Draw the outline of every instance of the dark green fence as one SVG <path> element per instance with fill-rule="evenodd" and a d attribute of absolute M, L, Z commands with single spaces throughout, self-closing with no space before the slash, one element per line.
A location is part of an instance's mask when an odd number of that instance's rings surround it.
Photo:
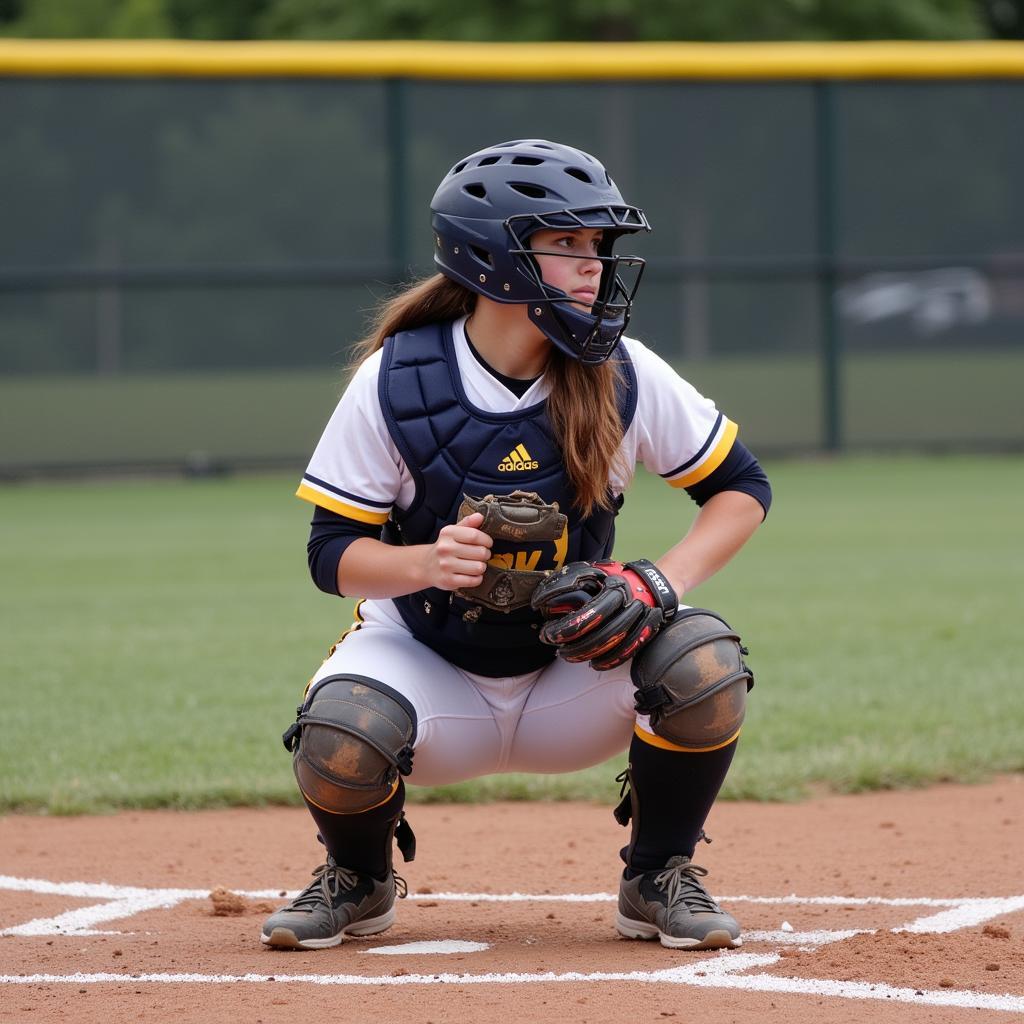
<path fill-rule="evenodd" d="M 300 464 L 336 399 L 349 346 L 363 331 L 366 312 L 398 282 L 430 271 L 429 200 L 436 183 L 458 157 L 494 141 L 520 137 L 552 137 L 594 152 L 606 162 L 627 198 L 646 209 L 655 232 L 629 245 L 650 261 L 630 332 L 646 340 L 741 423 L 745 440 L 758 451 L 894 447 L 1024 447 L 1024 80 L 1012 78 L 714 81 L 436 81 L 427 79 L 54 77 L 16 75 L 0 79 L 0 198 L 0 470 L 8 474 L 65 467 L 181 464 L 184 460 Z"/>

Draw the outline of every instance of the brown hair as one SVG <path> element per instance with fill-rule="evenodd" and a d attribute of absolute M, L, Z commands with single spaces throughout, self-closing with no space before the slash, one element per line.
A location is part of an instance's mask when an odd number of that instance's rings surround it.
<path fill-rule="evenodd" d="M 546 405 L 548 416 L 560 445 L 566 470 L 576 495 L 574 505 L 586 517 L 599 507 L 608 511 L 612 506 L 607 483 L 610 471 L 629 472 L 621 463 L 619 448 L 624 435 L 615 392 L 622 375 L 614 359 L 598 366 L 585 366 L 553 347 L 546 371 L 552 385 Z M 477 298 L 474 293 L 439 273 L 419 281 L 382 303 L 373 319 L 370 331 L 353 349 L 353 368 L 382 347 L 386 337 L 431 323 L 452 320 L 472 312 Z"/>

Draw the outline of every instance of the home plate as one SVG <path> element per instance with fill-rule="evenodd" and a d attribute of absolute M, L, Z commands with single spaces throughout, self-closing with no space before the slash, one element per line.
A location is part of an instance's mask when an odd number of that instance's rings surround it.
<path fill-rule="evenodd" d="M 440 940 L 438 941 L 423 941 L 380 947 L 366 950 L 362 952 L 384 955 L 441 954 L 470 953 L 483 951 L 489 948 L 489 944 L 470 941 L 456 940 Z"/>

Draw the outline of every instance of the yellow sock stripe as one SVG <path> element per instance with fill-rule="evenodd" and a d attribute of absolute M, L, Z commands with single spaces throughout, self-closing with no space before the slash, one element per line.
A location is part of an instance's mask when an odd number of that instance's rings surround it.
<path fill-rule="evenodd" d="M 399 786 L 400 780 L 397 778 L 386 797 L 370 807 L 358 811 L 348 812 L 342 812 L 326 808 L 312 800 L 307 794 L 303 793 L 303 797 L 314 806 L 327 813 L 342 816 L 349 816 L 366 813 L 381 806 L 393 797 Z"/>
<path fill-rule="evenodd" d="M 709 476 L 724 460 L 733 446 L 738 433 L 738 425 L 730 420 L 726 420 L 720 439 L 708 457 L 702 464 L 691 471 L 678 478 L 668 481 L 672 487 L 681 488 L 692 486 Z"/>
<path fill-rule="evenodd" d="M 737 739 L 740 733 L 740 728 L 726 740 L 720 743 L 706 747 L 686 747 L 672 743 L 665 739 L 643 730 L 639 725 L 635 725 L 634 730 L 635 735 L 644 742 L 652 746 L 662 749 L 681 752 L 696 753 L 711 752 L 726 747 Z"/>

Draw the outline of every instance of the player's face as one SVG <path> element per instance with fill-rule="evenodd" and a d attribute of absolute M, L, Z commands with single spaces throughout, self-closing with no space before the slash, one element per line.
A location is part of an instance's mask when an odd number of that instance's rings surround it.
<path fill-rule="evenodd" d="M 564 292 L 577 300 L 574 304 L 589 311 L 596 298 L 601 277 L 602 265 L 596 257 L 604 233 L 599 229 L 580 229 L 568 230 L 544 229 L 532 234 L 529 243 L 545 283 Z"/>

